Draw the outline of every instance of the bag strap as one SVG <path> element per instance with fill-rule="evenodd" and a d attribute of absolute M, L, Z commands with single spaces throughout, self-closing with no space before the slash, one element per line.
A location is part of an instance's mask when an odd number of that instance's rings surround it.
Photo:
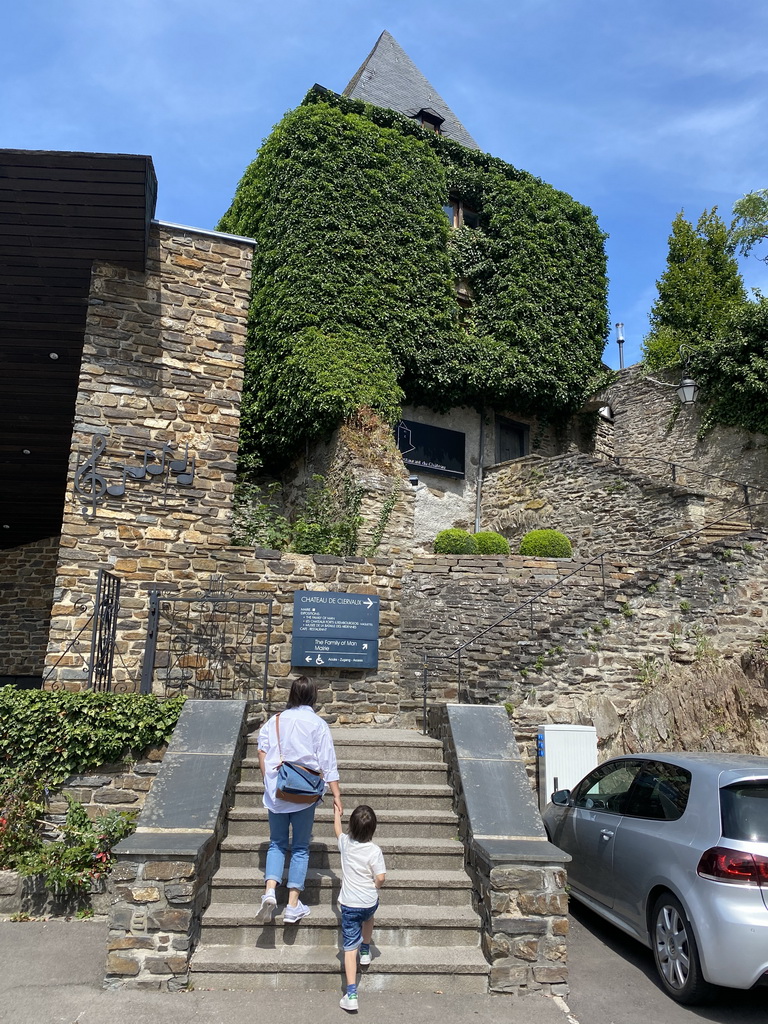
<path fill-rule="evenodd" d="M 276 733 L 278 749 L 278 753 L 280 762 L 282 763 L 282 756 L 280 742 L 280 731 L 279 724 L 280 712 L 276 716 Z"/>

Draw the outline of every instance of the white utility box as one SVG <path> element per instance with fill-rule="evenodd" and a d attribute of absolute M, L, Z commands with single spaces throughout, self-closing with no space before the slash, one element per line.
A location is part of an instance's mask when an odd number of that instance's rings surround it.
<path fill-rule="evenodd" d="M 542 726 L 537 730 L 537 770 L 540 810 L 544 809 L 554 791 L 560 789 L 570 789 L 598 764 L 596 728 L 592 726 L 550 724 Z"/>

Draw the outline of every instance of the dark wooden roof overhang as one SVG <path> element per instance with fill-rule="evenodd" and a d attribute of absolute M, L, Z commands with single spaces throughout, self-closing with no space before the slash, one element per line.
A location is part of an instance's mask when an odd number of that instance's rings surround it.
<path fill-rule="evenodd" d="M 0 547 L 8 548 L 58 534 L 61 527 L 74 410 L 79 376 L 93 260 L 105 260 L 133 270 L 145 270 L 150 229 L 158 188 L 150 156 L 34 151 L 0 150 Z"/>

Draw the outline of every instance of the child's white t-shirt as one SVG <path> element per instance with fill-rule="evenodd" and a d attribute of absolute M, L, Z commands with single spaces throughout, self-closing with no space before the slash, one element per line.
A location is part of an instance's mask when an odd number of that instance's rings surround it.
<path fill-rule="evenodd" d="M 341 854 L 342 884 L 338 902 L 346 906 L 364 908 L 375 906 L 380 895 L 374 881 L 375 877 L 386 872 L 384 857 L 380 848 L 372 842 L 361 843 L 342 833 L 338 838 L 338 846 Z"/>

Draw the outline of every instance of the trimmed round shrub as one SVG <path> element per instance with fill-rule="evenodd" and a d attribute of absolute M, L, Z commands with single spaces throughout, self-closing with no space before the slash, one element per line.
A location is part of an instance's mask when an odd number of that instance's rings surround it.
<path fill-rule="evenodd" d="M 508 555 L 510 552 L 509 542 L 502 536 L 496 532 L 488 531 L 483 531 L 474 535 L 478 553 L 485 554 L 499 554 Z"/>
<path fill-rule="evenodd" d="M 438 554 L 463 554 L 476 553 L 477 547 L 475 536 L 462 529 L 452 528 L 438 532 L 434 542 L 434 552 Z"/>
<path fill-rule="evenodd" d="M 541 530 L 533 530 L 524 535 L 520 543 L 520 554 L 529 556 L 563 558 L 569 558 L 573 555 L 570 540 L 560 531 L 549 529 Z"/>

